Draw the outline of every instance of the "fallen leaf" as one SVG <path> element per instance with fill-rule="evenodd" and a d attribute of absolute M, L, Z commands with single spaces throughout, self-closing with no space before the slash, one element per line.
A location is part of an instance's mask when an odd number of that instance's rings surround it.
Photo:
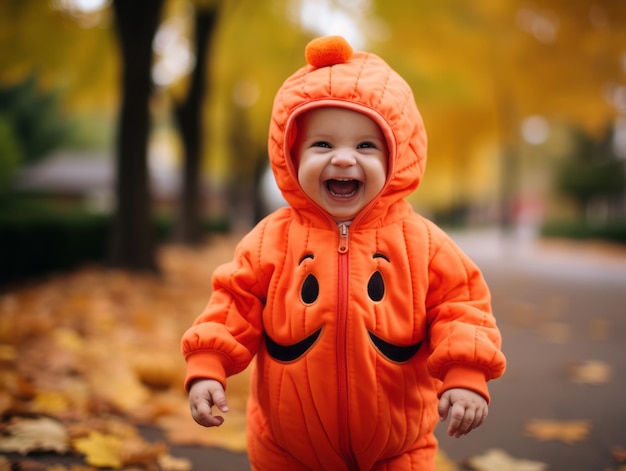
<path fill-rule="evenodd" d="M 166 454 L 168 450 L 166 445 L 161 442 L 153 443 L 149 443 L 139 437 L 138 439 L 124 441 L 120 450 L 120 457 L 123 466 L 136 466 L 141 469 L 149 469 L 157 463 L 160 456 Z"/>
<path fill-rule="evenodd" d="M 97 344 L 92 346 L 89 357 L 89 362 L 93 364 L 98 365 L 99 369 L 89 371 L 87 376 L 89 384 L 96 395 L 100 398 L 123 412 L 130 413 L 148 401 L 150 396 L 149 392 L 136 375 L 132 367 L 123 355 L 112 353 L 109 345 Z"/>
<path fill-rule="evenodd" d="M 32 402 L 32 410 L 35 412 L 48 415 L 55 415 L 63 413 L 69 410 L 70 405 L 66 397 L 63 393 L 56 391 L 42 391 L 37 393 Z"/>
<path fill-rule="evenodd" d="M 159 457 L 158 461 L 161 471 L 192 471 L 192 463 L 188 459 L 182 458 L 177 458 L 172 456 L 168 454 L 165 454 Z"/>
<path fill-rule="evenodd" d="M 96 431 L 106 435 L 114 435 L 124 440 L 130 440 L 140 437 L 140 433 L 136 426 L 119 418 L 112 416 L 105 418 L 91 417 L 93 418 L 84 419 L 77 423 L 67 425 L 68 433 L 71 439 L 83 438 L 88 437 L 91 432 Z"/>
<path fill-rule="evenodd" d="M 500 449 L 490 449 L 482 455 L 472 457 L 468 459 L 468 464 L 473 470 L 480 471 L 544 471 L 548 469 L 548 465 L 542 462 L 513 458 L 504 451 Z"/>
<path fill-rule="evenodd" d="M 122 443 L 122 439 L 116 436 L 103 434 L 96 431 L 90 433 L 88 437 L 75 439 L 72 442 L 73 447 L 79 452 L 84 455 L 88 464 L 98 467 L 119 469 L 122 465 L 121 453 Z"/>
<path fill-rule="evenodd" d="M 5 426 L 5 433 L 0 438 L 0 452 L 16 452 L 24 455 L 34 451 L 52 451 L 61 454 L 67 453 L 69 446 L 69 438 L 65 428 L 60 422 L 49 418 L 39 418 L 35 419 L 21 418 L 15 417 Z"/>
<path fill-rule="evenodd" d="M 0 344 L 0 363 L 10 363 L 14 362 L 17 358 L 15 347 L 12 345 Z"/>
<path fill-rule="evenodd" d="M 77 438 L 72 440 L 73 447 L 85 456 L 87 463 L 97 467 L 109 467 L 117 469 L 124 467 L 136 467 L 143 470 L 154 468 L 159 458 L 168 452 L 167 446 L 163 443 L 150 443 L 146 441 L 138 434 L 134 433 L 132 428 L 122 427 L 117 430 L 122 434 L 106 433 L 95 430 L 90 431 L 86 437 Z"/>
<path fill-rule="evenodd" d="M 159 252 L 161 275 L 157 276 L 96 267 L 83 268 L 17 287 L 7 294 L 0 294 L 0 412 L 7 422 L 0 424 L 0 451 L 27 453 L 34 450 L 70 451 L 73 443 L 89 457 L 91 466 L 66 466 L 68 471 L 93 471 L 97 463 L 130 469 L 176 471 L 191 468 L 186 460 L 162 459 L 167 453 L 165 444 L 145 442 L 134 424 L 156 425 L 157 420 L 166 417 L 190 417 L 187 395 L 182 387 L 185 371 L 184 360 L 180 354 L 180 337 L 203 308 L 210 294 L 210 277 L 216 266 L 229 260 L 237 242 L 236 238 L 215 236 L 207 246 L 192 249 L 172 246 L 162 247 Z M 230 426 L 213 435 L 212 445 L 245 450 L 245 408 L 248 395 L 248 377 L 229 383 Z M 19 428 L 20 417 L 40 415 L 52 416 L 63 434 L 59 444 L 53 440 L 54 434 L 38 422 L 32 437 Z M 204 429 L 196 425 L 196 432 Z"/>
<path fill-rule="evenodd" d="M 591 421 L 587 420 L 576 420 L 566 421 L 546 420 L 534 419 L 526 424 L 525 429 L 527 434 L 541 441 L 550 441 L 554 440 L 561 441 L 568 444 L 572 444 L 587 439 L 591 425 Z"/>
<path fill-rule="evenodd" d="M 606 383 L 610 381 L 612 374 L 611 366 L 604 362 L 600 361 L 594 361 L 591 360 L 569 365 L 567 369 L 570 380 L 576 383 L 591 384 L 597 384 Z"/>

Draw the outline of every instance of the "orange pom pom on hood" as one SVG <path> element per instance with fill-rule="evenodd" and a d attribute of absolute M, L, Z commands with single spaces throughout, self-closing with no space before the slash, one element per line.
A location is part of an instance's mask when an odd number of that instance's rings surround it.
<path fill-rule="evenodd" d="M 417 188 L 422 178 L 426 161 L 427 138 L 422 119 L 415 102 L 411 87 L 385 61 L 375 54 L 359 51 L 354 52 L 349 44 L 341 36 L 329 36 L 312 40 L 305 48 L 306 65 L 287 78 L 277 93 L 274 102 L 270 127 L 268 147 L 271 165 L 278 186 L 287 202 L 303 217 L 321 224 L 334 224 L 332 219 L 321 214 L 319 210 L 310 207 L 310 202 L 301 190 L 290 152 L 297 134 L 296 117 L 306 111 L 320 107 L 341 107 L 365 114 L 379 125 L 386 139 L 389 152 L 389 160 L 387 183 L 381 193 L 358 218 L 360 223 L 369 224 L 385 214 L 392 203 L 402 199 Z"/>
<path fill-rule="evenodd" d="M 352 48 L 342 36 L 329 36 L 312 40 L 305 48 L 305 57 L 308 64 L 318 68 L 344 63 L 349 61 L 353 53 Z"/>

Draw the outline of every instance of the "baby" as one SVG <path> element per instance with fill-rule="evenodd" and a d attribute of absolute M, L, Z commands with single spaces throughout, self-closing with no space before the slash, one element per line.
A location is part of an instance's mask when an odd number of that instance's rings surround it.
<path fill-rule="evenodd" d="M 269 153 L 274 176 L 289 206 L 267 216 L 239 244 L 232 262 L 217 268 L 213 278 L 213 293 L 206 308 L 183 337 L 182 347 L 187 363 L 187 385 L 192 416 L 202 426 L 220 426 L 224 419 L 211 411 L 215 405 L 222 413 L 228 410 L 225 392 L 227 377 L 243 371 L 255 357 L 248 410 L 248 453 L 253 470 L 434 470 L 435 424 L 451 415 L 447 433 L 458 438 L 482 424 L 487 415 L 489 397 L 487 382 L 503 374 L 505 367 L 500 334 L 491 311 L 489 291 L 478 269 L 444 232 L 414 211 L 404 198 L 420 185 L 426 160 L 426 134 L 409 85 L 377 55 L 353 51 L 342 37 L 325 37 L 310 42 L 305 53 L 308 64 L 286 80 L 276 95 L 270 128 Z"/>

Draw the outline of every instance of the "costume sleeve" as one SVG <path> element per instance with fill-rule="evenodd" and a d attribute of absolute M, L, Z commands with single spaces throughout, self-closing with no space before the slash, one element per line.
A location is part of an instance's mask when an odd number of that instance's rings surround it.
<path fill-rule="evenodd" d="M 490 401 L 487 382 L 500 376 L 504 373 L 506 361 L 501 349 L 501 336 L 491 309 L 490 293 L 481 273 L 474 263 L 444 234 L 440 232 L 439 237 L 431 237 L 431 255 L 429 267 L 429 289 L 427 297 L 427 306 L 431 352 L 428 361 L 428 368 L 432 375 L 443 382 L 438 395 L 451 388 L 463 388 L 472 390 L 482 395 Z"/>
<path fill-rule="evenodd" d="M 239 243 L 233 261 L 218 267 L 212 275 L 212 293 L 208 303 L 204 310 L 182 337 L 181 348 L 187 364 L 187 373 L 184 386 L 188 389 L 192 380 L 199 378 L 210 378 L 221 382 L 226 388 L 226 377 L 240 372 L 247 367 L 258 350 L 262 335 L 261 315 L 265 300 L 264 279 L 259 266 L 259 240 L 265 227 L 261 223 Z"/>

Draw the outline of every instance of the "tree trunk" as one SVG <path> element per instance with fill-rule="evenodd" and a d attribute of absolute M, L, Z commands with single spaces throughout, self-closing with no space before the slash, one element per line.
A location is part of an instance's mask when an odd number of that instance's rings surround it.
<path fill-rule="evenodd" d="M 147 148 L 150 125 L 149 102 L 151 91 L 152 41 L 159 21 L 163 0 L 114 0 L 114 9 L 120 43 L 122 62 L 122 100 L 118 127 L 116 173 L 116 210 L 114 216 L 110 260 L 114 266 L 134 270 L 156 270 L 155 254 L 151 216 Z"/>
<path fill-rule="evenodd" d="M 208 53 L 212 40 L 219 11 L 219 5 L 208 8 L 199 8 L 195 15 L 195 34 L 196 62 L 187 96 L 184 102 L 176 108 L 176 116 L 182 138 L 184 153 L 183 184 L 178 217 L 176 238 L 180 242 L 190 245 L 200 242 L 202 234 L 200 224 L 201 210 L 200 191 L 202 175 L 202 147 L 204 130 L 202 116 L 205 91 L 209 86 L 208 81 Z"/>

